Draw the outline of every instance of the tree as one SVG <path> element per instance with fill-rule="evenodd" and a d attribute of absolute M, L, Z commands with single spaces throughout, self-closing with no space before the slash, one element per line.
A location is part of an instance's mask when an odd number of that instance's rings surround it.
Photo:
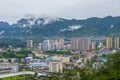
<path fill-rule="evenodd" d="M 99 70 L 89 69 L 85 68 L 81 69 L 77 67 L 73 70 L 68 71 L 64 73 L 64 76 L 65 80 L 72 80 L 68 78 L 71 77 L 75 77 L 78 72 L 80 73 L 80 79 L 74 79 L 77 80 L 120 80 L 120 51 L 117 52 L 113 54 L 108 55 L 107 58 L 107 62 L 106 62 L 102 65 L 103 66 L 98 69 Z"/>
<path fill-rule="evenodd" d="M 96 76 L 94 78 L 98 80 L 101 80 L 102 79 L 102 80 L 120 80 L 120 51 L 116 52 L 117 53 L 111 54 L 111 55 L 108 55 L 108 59 L 107 62 L 96 72 Z M 97 76 L 97 77 L 96 77 Z"/>

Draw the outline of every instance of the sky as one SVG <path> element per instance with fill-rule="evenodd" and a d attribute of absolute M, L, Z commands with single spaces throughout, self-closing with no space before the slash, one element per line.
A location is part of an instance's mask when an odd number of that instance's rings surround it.
<path fill-rule="evenodd" d="M 112 16 L 120 16 L 120 0 L 0 0 L 0 21 L 6 21 L 10 23 L 14 23 L 18 20 L 22 18 L 31 17 L 57 17 L 69 19 L 74 19 L 72 18 L 79 19 L 83 19 L 93 17 L 103 17 L 111 15 Z"/>

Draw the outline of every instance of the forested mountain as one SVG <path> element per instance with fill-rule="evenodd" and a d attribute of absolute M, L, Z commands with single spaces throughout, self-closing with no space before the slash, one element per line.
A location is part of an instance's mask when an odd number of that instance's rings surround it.
<path fill-rule="evenodd" d="M 67 37 L 74 36 L 120 36 L 120 17 L 116 17 L 108 16 L 107 17 L 101 18 L 94 17 L 82 20 L 71 19 L 55 18 L 50 18 L 46 17 L 42 18 L 32 18 L 26 19 L 24 18 L 11 25 L 9 23 L 1 21 L 0 24 L 0 36 L 3 37 L 19 37 L 24 38 L 29 37 L 36 38 L 38 39 L 42 37 L 55 36 L 63 36 Z"/>

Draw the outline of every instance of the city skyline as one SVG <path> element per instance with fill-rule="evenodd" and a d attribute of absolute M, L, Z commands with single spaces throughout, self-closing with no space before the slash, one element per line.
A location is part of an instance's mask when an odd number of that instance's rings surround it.
<path fill-rule="evenodd" d="M 120 9 L 119 11 L 120 5 L 120 0 L 63 0 L 0 0 L 0 80 L 120 80 L 120 68 L 117 68 L 120 66 L 119 61 L 120 63 Z"/>

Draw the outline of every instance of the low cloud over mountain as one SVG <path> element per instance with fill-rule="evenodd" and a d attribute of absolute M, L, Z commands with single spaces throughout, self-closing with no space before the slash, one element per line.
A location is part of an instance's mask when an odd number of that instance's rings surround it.
<path fill-rule="evenodd" d="M 75 36 L 102 36 L 119 36 L 120 32 L 120 17 L 116 17 L 108 16 L 104 18 L 96 18 L 98 17 L 90 18 L 82 20 L 71 19 L 71 20 L 60 18 L 51 18 L 47 17 L 41 18 L 30 18 L 24 19 L 26 18 L 21 19 L 14 24 L 10 25 L 9 23 L 1 21 L 0 24 L 0 36 L 5 37 L 28 37 L 39 38 L 47 36 L 68 36 L 66 37 Z"/>

